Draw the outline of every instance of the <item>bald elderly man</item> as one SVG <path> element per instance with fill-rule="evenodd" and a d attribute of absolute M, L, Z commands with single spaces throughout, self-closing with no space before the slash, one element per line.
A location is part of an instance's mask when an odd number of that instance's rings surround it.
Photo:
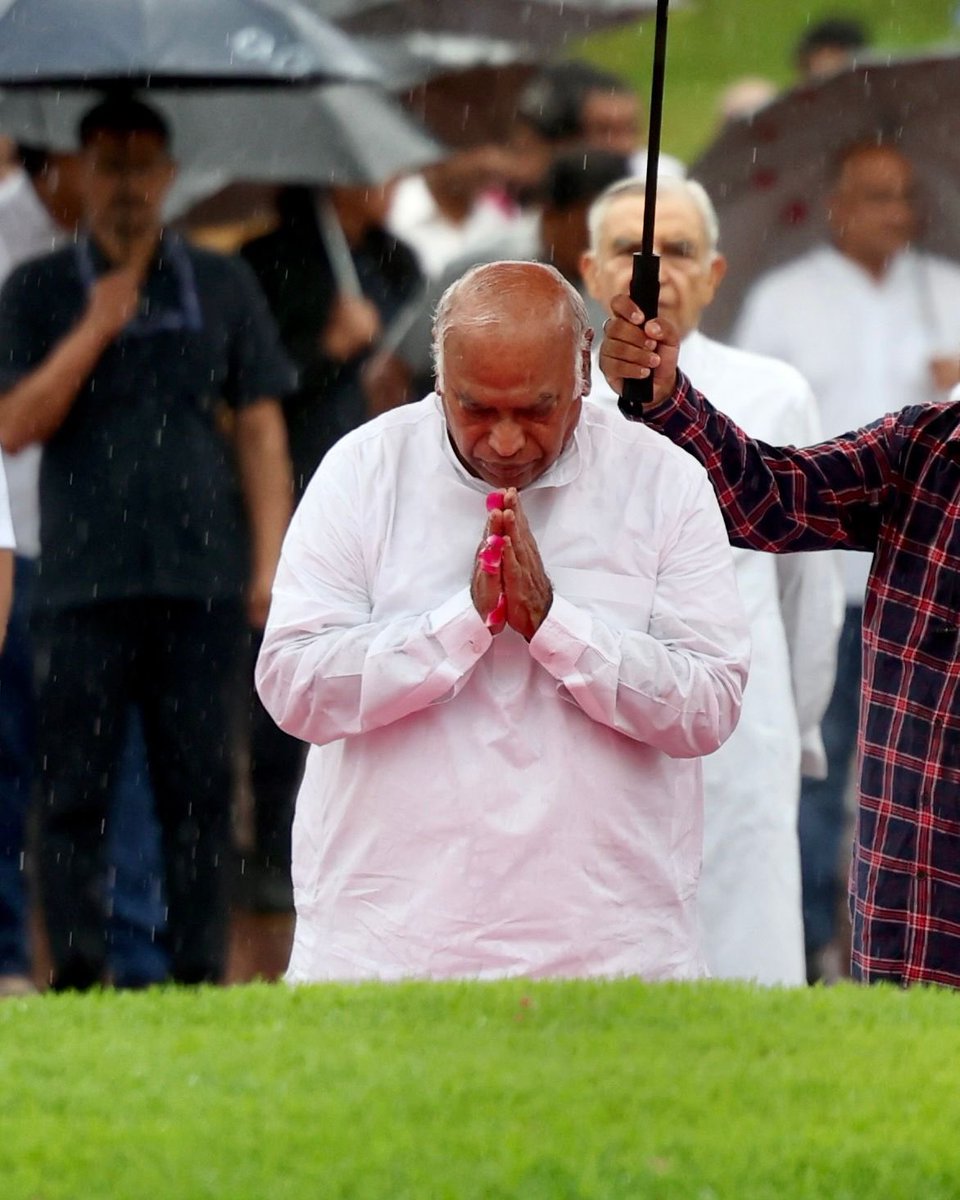
<path fill-rule="evenodd" d="M 263 702 L 282 728 L 312 744 L 295 817 L 293 861 L 297 924 L 288 980 L 613 976 L 682 979 L 704 974 L 695 908 L 702 839 L 701 756 L 718 748 L 737 723 L 750 646 L 723 525 L 704 470 L 664 439 L 582 400 L 589 386 L 591 335 L 581 297 L 553 268 L 533 263 L 494 263 L 472 269 L 443 295 L 435 323 L 437 392 L 351 432 L 327 455 L 306 492 L 286 538 L 256 678 Z"/>

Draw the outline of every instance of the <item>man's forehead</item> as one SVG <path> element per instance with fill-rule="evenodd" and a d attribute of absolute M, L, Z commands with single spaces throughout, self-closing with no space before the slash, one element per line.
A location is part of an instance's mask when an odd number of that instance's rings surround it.
<path fill-rule="evenodd" d="M 703 217 L 692 198 L 682 193 L 671 193 L 660 195 L 657 201 L 656 219 L 655 223 L 656 231 L 671 237 L 679 236 L 699 243 L 705 240 L 706 234 Z M 617 239 L 623 230 L 633 231 L 642 225 L 645 208 L 645 197 L 640 193 L 614 198 L 607 212 L 605 223 L 605 233 L 610 240 Z"/>
<path fill-rule="evenodd" d="M 506 290 L 494 300 L 488 295 L 478 297 L 468 294 L 460 297 L 451 315 L 451 332 L 478 333 L 487 332 L 492 336 L 498 331 L 509 330 L 513 332 L 522 330 L 526 327 L 541 328 L 544 320 L 569 322 L 569 310 L 565 295 L 557 287 L 547 288 L 534 286 L 527 290 Z"/>
<path fill-rule="evenodd" d="M 841 183 L 856 184 L 878 176 L 888 177 L 893 176 L 909 178 L 913 176 L 913 169 L 909 160 L 899 151 L 892 147 L 879 147 L 866 147 L 850 155 L 842 168 L 840 178 Z"/>
<path fill-rule="evenodd" d="M 506 343 L 511 346 L 556 346 L 558 339 L 571 338 L 573 330 L 567 314 L 560 305 L 540 309 L 519 309 L 512 312 L 506 311 L 493 315 L 486 313 L 471 321 L 469 312 L 462 314 L 462 319 L 453 319 L 446 336 L 446 347 L 448 354 L 458 356 L 487 348 L 498 343 Z"/>
<path fill-rule="evenodd" d="M 159 160 L 169 157 L 165 142 L 157 133 L 147 130 L 120 131 L 103 129 L 93 131 L 83 151 L 90 156 L 99 158 L 103 157 L 134 156 L 143 159 L 155 158 Z"/>

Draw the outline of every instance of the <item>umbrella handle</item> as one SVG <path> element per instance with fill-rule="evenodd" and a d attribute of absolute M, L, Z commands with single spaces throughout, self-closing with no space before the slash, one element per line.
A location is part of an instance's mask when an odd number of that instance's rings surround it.
<path fill-rule="evenodd" d="M 316 195 L 314 206 L 318 230 L 327 253 L 338 292 L 343 295 L 359 298 L 363 295 L 362 289 L 348 242 L 329 195 Z"/>
<path fill-rule="evenodd" d="M 646 321 L 657 315 L 659 304 L 659 256 L 655 254 L 635 253 L 633 257 L 633 271 L 630 289 L 630 296 L 643 312 Z M 618 406 L 623 415 L 632 421 L 643 422 L 643 405 L 653 403 L 653 379 L 652 375 L 644 379 L 626 379 Z"/>

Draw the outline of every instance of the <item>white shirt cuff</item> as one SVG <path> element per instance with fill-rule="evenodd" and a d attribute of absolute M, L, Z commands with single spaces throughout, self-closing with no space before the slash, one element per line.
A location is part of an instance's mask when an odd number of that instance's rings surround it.
<path fill-rule="evenodd" d="M 559 680 L 573 673 L 586 647 L 590 642 L 591 619 L 588 614 L 569 601 L 554 593 L 549 612 L 529 644 L 532 657 Z"/>
<path fill-rule="evenodd" d="M 491 644 L 493 636 L 482 620 L 473 603 L 469 588 L 464 588 L 429 614 L 429 627 L 431 635 L 437 639 L 452 665 L 458 669 L 465 669 L 478 660 Z"/>

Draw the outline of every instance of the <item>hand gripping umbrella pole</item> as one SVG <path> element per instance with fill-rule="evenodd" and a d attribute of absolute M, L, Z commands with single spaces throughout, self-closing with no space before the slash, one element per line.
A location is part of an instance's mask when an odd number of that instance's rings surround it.
<path fill-rule="evenodd" d="M 668 0 L 657 0 L 654 58 L 652 79 L 643 227 L 640 253 L 634 254 L 630 296 L 642 310 L 647 321 L 658 314 L 659 303 L 659 256 L 653 252 L 665 73 Z M 643 406 L 653 401 L 653 378 L 649 376 L 643 380 L 625 379 L 619 409 L 631 421 L 643 421 Z"/>

